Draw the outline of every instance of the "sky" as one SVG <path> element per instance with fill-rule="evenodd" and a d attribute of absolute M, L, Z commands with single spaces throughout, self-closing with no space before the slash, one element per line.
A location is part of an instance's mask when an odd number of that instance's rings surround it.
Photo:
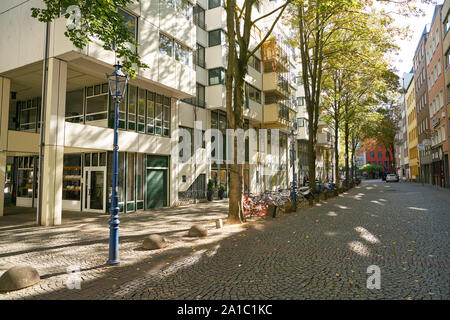
<path fill-rule="evenodd" d="M 398 55 L 394 56 L 394 65 L 396 69 L 398 69 L 397 73 L 401 78 L 404 72 L 409 72 L 412 67 L 412 63 L 415 51 L 425 25 L 430 25 L 433 16 L 435 4 L 428 4 L 417 3 L 418 7 L 423 10 L 425 16 L 413 17 L 393 16 L 395 20 L 395 24 L 402 27 L 409 26 L 410 30 L 410 36 L 408 40 L 397 40 L 397 44 L 401 47 Z M 444 0 L 435 0 L 436 4 L 442 4 Z"/>

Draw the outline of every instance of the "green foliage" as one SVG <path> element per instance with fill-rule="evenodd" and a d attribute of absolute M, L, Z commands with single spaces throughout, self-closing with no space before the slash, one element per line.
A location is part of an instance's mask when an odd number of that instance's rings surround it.
<path fill-rule="evenodd" d="M 376 166 L 372 164 L 366 164 L 358 169 L 359 172 L 361 173 L 365 172 L 374 173 L 382 171 L 382 168 L 378 166 Z"/>
<path fill-rule="evenodd" d="M 214 191 L 214 180 L 210 179 L 208 180 L 207 189 L 209 191 Z"/>
<path fill-rule="evenodd" d="M 120 59 L 125 71 L 129 73 L 130 77 L 135 77 L 137 68 L 149 68 L 149 66 L 142 62 L 140 56 L 137 52 L 138 43 L 122 15 L 118 10 L 134 3 L 134 0 L 43 0 L 46 6 L 43 8 L 32 8 L 32 16 L 42 22 L 50 22 L 59 18 L 62 12 L 65 12 L 64 17 L 74 22 L 73 27 L 67 27 L 64 33 L 77 48 L 82 49 L 90 42 L 96 39 L 102 43 L 103 49 L 110 51 L 115 51 L 118 59 Z M 71 10 L 67 10 L 73 6 L 78 6 L 81 20 L 76 19 L 75 12 Z"/>

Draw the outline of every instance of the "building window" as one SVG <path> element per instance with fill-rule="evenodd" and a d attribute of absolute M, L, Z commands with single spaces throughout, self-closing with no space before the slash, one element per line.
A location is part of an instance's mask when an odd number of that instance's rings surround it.
<path fill-rule="evenodd" d="M 139 88 L 138 93 L 138 116 L 137 121 L 138 119 L 137 131 L 145 133 L 145 120 L 146 98 L 146 90 L 144 89 Z"/>
<path fill-rule="evenodd" d="M 160 52 L 171 57 L 173 56 L 176 60 L 186 65 L 190 66 L 190 60 L 191 50 L 185 46 L 175 41 L 171 38 L 161 33 L 160 36 L 160 41 L 159 48 Z"/>
<path fill-rule="evenodd" d="M 251 56 L 249 59 L 248 64 L 250 66 L 256 70 L 256 71 L 261 72 L 261 60 L 255 56 Z"/>
<path fill-rule="evenodd" d="M 137 92 L 137 87 L 131 86 L 129 86 L 128 91 L 128 130 L 135 131 L 136 129 L 136 112 Z"/>
<path fill-rule="evenodd" d="M 197 4 L 194 8 L 194 24 L 198 26 L 204 30 L 206 30 L 205 17 L 205 10 L 198 5 Z"/>
<path fill-rule="evenodd" d="M 198 83 L 196 85 L 196 97 L 186 99 L 182 99 L 182 101 L 200 107 L 204 108 L 206 104 L 205 103 L 205 86 L 202 85 Z"/>
<path fill-rule="evenodd" d="M 196 105 L 200 107 L 205 107 L 205 87 L 202 85 L 197 83 L 196 88 L 196 93 L 197 103 Z"/>
<path fill-rule="evenodd" d="M 190 20 L 191 15 L 191 11 L 192 5 L 188 2 L 185 0 L 165 0 L 165 1 L 168 6 L 173 8 L 180 13 L 188 20 Z"/>
<path fill-rule="evenodd" d="M 86 87 L 86 122 L 93 122 L 89 124 L 105 127 L 108 125 L 103 120 L 107 120 L 108 106 L 108 87 L 106 83 L 102 85 L 97 85 L 90 87 Z"/>
<path fill-rule="evenodd" d="M 120 12 L 123 17 L 125 21 L 125 25 L 127 28 L 132 34 L 134 39 L 136 40 L 137 38 L 137 17 L 121 9 L 117 10 Z"/>
<path fill-rule="evenodd" d="M 190 66 L 190 54 L 191 50 L 190 50 L 185 46 L 176 42 L 175 43 L 175 60 L 176 60 L 188 66 Z"/>
<path fill-rule="evenodd" d="M 156 133 L 155 132 L 155 120 L 154 116 L 155 108 L 155 93 L 148 92 L 147 95 L 147 133 L 152 134 Z"/>
<path fill-rule="evenodd" d="M 191 20 L 192 12 L 192 5 L 186 0 L 176 0 L 176 7 L 177 11 L 181 13 L 187 20 Z"/>
<path fill-rule="evenodd" d="M 370 152 L 370 157 L 373 158 L 374 158 L 374 152 Z"/>
<path fill-rule="evenodd" d="M 160 52 L 171 57 L 173 56 L 173 45 L 174 47 L 173 41 L 171 38 L 163 34 L 160 34 L 160 41 L 159 48 Z"/>
<path fill-rule="evenodd" d="M 214 30 L 209 32 L 209 47 L 210 47 L 222 44 L 221 43 L 221 29 L 217 29 L 219 30 Z"/>
<path fill-rule="evenodd" d="M 208 0 L 208 8 L 211 9 L 216 8 L 220 6 L 221 6 L 221 4 L 222 0 Z"/>
<path fill-rule="evenodd" d="M 214 68 L 216 69 L 211 69 L 208 71 L 209 77 L 209 85 L 213 85 L 222 84 L 224 83 L 224 70 L 221 68 Z"/>
<path fill-rule="evenodd" d="M 194 64 L 195 64 L 203 68 L 207 67 L 206 66 L 205 59 L 205 48 L 202 46 L 198 44 L 197 43 L 197 48 L 194 54 Z"/>
<path fill-rule="evenodd" d="M 82 123 L 83 121 L 83 113 L 84 89 L 78 89 L 80 90 L 71 91 L 66 93 L 66 106 L 65 117 L 67 122 Z"/>
<path fill-rule="evenodd" d="M 246 99 L 249 99 L 255 102 L 260 103 L 261 103 L 261 91 L 251 85 L 250 85 L 247 83 L 245 83 L 245 95 Z"/>
<path fill-rule="evenodd" d="M 298 104 L 298 106 L 305 106 L 305 97 L 299 97 L 297 98 Z"/>

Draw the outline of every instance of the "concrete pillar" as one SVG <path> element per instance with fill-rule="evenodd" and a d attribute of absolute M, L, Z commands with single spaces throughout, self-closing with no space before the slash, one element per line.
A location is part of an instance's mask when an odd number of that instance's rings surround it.
<path fill-rule="evenodd" d="M 180 182 L 179 177 L 180 165 L 171 156 L 170 161 L 170 169 L 168 181 L 170 191 L 169 196 L 169 205 L 173 206 L 177 203 L 178 199 L 179 184 Z M 174 131 L 178 129 L 179 125 L 178 103 L 177 99 L 173 98 L 171 100 L 171 122 L 170 126 L 171 130 L 171 151 L 175 148 L 178 142 L 174 137 Z"/>
<path fill-rule="evenodd" d="M 41 225 L 46 226 L 61 225 L 62 209 L 63 165 L 64 147 L 65 104 L 66 92 L 67 70 L 67 66 L 66 62 L 50 57 L 49 62 L 47 88 L 47 97 L 45 103 L 45 116 L 44 155 L 43 168 L 39 168 L 43 170 L 42 189 L 42 195 L 39 195 L 39 201 L 42 201 L 42 208 Z"/>
<path fill-rule="evenodd" d="M 0 77 L 0 216 L 3 216 L 4 212 L 4 193 L 6 173 L 6 153 L 7 147 L 8 125 L 9 114 L 10 92 L 10 80 L 4 77 Z"/>
<path fill-rule="evenodd" d="M 0 216 L 4 216 L 4 190 L 5 186 L 6 170 L 6 152 L 0 152 Z"/>

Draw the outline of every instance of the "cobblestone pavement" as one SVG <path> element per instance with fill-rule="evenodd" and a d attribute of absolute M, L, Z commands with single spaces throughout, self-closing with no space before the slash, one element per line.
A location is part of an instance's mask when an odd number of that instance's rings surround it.
<path fill-rule="evenodd" d="M 94 270 L 82 270 L 81 274 L 83 279 L 80 290 L 56 289 L 24 289 L 0 298 L 69 299 L 434 299 L 449 299 L 449 260 L 450 192 L 418 184 L 402 183 L 387 183 L 379 181 L 364 181 L 361 185 L 334 199 L 323 201 L 310 208 L 276 218 L 253 222 L 244 226 L 242 230 L 229 230 L 212 241 L 175 248 L 137 260 L 120 268 L 110 268 L 97 275 Z M 367 289 L 368 269 L 372 264 L 381 268 L 381 289 Z M 41 251 L 44 260 L 50 259 L 57 249 Z M 0 229 L 0 242 L 4 244 L 6 240 Z M 0 261 L 5 258 L 1 248 Z M 69 247 L 70 251 L 81 247 Z M 58 278 L 51 275 L 48 279 Z"/>
<path fill-rule="evenodd" d="M 105 266 L 108 257 L 109 231 L 109 215 L 77 212 L 63 212 L 62 225 L 50 227 L 36 227 L 35 222 L 35 211 L 27 208 L 25 214 L 17 214 L 21 208 L 11 208 L 12 214 L 0 218 L 0 275 L 14 265 L 30 265 L 37 269 L 41 277 L 40 285 L 13 292 L 5 293 L 0 292 L 0 299 L 39 298 L 66 288 L 67 280 L 71 279 L 67 273 L 68 269 L 79 268 L 83 289 L 92 288 L 86 284 L 107 275 L 116 278 L 116 274 L 133 269 L 135 264 L 140 263 L 156 254 L 159 258 L 151 260 L 163 259 L 166 254 L 174 255 L 175 251 L 178 255 L 183 249 L 190 250 L 194 246 L 213 242 L 228 234 L 227 230 L 223 233 L 218 233 L 215 229 L 215 220 L 226 217 L 227 204 L 224 200 L 211 203 L 204 203 L 174 208 L 164 208 L 150 211 L 127 214 L 120 214 L 119 251 L 121 262 L 120 267 Z M 159 234 L 165 237 L 170 248 L 152 251 L 142 250 L 141 245 L 144 237 L 150 234 Z M 187 232 L 194 223 L 203 224 L 209 229 L 211 236 L 207 239 L 195 239 L 187 237 Z M 100 284 L 94 290 L 100 290 Z"/>

